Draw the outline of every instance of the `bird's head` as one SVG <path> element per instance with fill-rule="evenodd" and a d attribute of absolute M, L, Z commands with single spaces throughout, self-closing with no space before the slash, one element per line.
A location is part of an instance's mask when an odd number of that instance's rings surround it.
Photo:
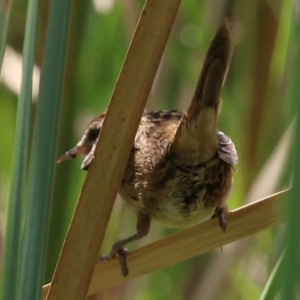
<path fill-rule="evenodd" d="M 60 163 L 66 160 L 79 156 L 83 156 L 84 158 L 83 162 L 81 166 L 82 169 L 86 170 L 88 166 L 92 160 L 94 156 L 94 152 L 98 139 L 102 126 L 105 115 L 106 114 L 102 113 L 95 118 L 87 127 L 83 135 L 75 147 L 69 150 L 59 158 L 57 162 Z"/>

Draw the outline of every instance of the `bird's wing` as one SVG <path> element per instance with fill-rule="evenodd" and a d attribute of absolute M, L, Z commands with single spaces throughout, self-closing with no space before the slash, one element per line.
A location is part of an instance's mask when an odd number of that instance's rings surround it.
<path fill-rule="evenodd" d="M 222 132 L 220 131 L 219 130 L 217 134 L 218 142 L 218 154 L 221 159 L 229 164 L 230 164 L 234 165 L 238 163 L 238 155 L 234 144 L 231 139 Z"/>

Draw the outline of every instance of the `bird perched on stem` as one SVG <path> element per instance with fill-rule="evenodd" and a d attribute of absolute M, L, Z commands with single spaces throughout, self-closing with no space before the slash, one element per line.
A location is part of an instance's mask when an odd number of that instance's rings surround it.
<path fill-rule="evenodd" d="M 218 218 L 221 229 L 225 231 L 227 226 L 225 214 L 227 210 L 226 202 L 232 188 L 233 180 L 233 167 L 238 161 L 237 153 L 234 145 L 230 139 L 218 129 L 218 122 L 221 106 L 220 93 L 227 74 L 232 54 L 232 45 L 227 20 L 223 20 L 211 43 L 205 58 L 194 96 L 186 112 L 170 111 L 144 111 L 143 115 L 138 128 L 120 188 L 121 197 L 136 214 L 137 218 L 137 232 L 131 236 L 115 243 L 112 247 L 111 252 L 101 259 L 109 259 L 115 256 L 119 256 L 122 274 L 126 276 L 128 271 L 124 246 L 132 241 L 140 239 L 148 234 L 152 219 L 167 227 L 186 228 L 214 217 Z M 81 155 L 85 157 L 81 168 L 86 170 L 93 159 L 96 146 L 106 112 L 102 112 L 91 121 L 77 145 L 62 156 L 58 162 Z"/>

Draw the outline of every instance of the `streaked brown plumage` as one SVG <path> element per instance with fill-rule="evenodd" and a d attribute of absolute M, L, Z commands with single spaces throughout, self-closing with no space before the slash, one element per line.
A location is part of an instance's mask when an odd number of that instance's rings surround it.
<path fill-rule="evenodd" d="M 208 50 L 194 96 L 186 113 L 175 111 L 160 111 L 152 112 L 144 111 L 137 133 L 120 189 L 120 193 L 125 202 L 137 213 L 137 233 L 130 237 L 114 244 L 110 254 L 104 258 L 110 258 L 119 254 L 123 275 L 126 276 L 128 272 L 123 248 L 127 243 L 141 238 L 148 233 L 152 219 L 167 227 L 189 227 L 209 219 L 215 215 L 219 218 L 220 227 L 225 231 L 226 223 L 224 212 L 227 207 L 226 202 L 232 187 L 232 180 L 233 165 L 237 163 L 238 159 L 234 145 L 228 137 L 218 130 L 218 120 L 221 107 L 220 92 L 227 73 L 232 54 L 232 45 L 226 19 L 219 28 Z M 80 155 L 85 157 L 82 164 L 82 169 L 87 169 L 93 159 L 94 151 L 106 112 L 102 112 L 92 120 L 78 144 L 59 159 L 60 161 Z"/>

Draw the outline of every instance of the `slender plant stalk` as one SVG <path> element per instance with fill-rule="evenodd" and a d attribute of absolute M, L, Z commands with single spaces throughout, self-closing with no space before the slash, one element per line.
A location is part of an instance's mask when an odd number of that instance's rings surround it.
<path fill-rule="evenodd" d="M 134 36 L 110 102 L 99 140 L 94 159 L 89 170 L 73 219 L 58 262 L 47 299 L 51 300 L 64 299 L 85 299 L 99 251 L 104 235 L 115 198 L 119 188 L 125 169 L 139 122 L 155 75 L 172 26 L 180 4 L 180 0 L 148 0 L 145 5 Z"/>
<path fill-rule="evenodd" d="M 286 252 L 284 251 L 277 262 L 266 284 L 262 294 L 260 298 L 260 300 L 271 300 L 276 299 L 277 294 L 280 289 L 280 285 L 281 275 L 283 271 L 284 259 Z"/>
<path fill-rule="evenodd" d="M 280 224 L 284 221 L 284 217 L 282 213 L 283 202 L 287 191 L 283 191 L 265 198 L 230 212 L 227 216 L 228 226 L 226 233 L 222 232 L 219 227 L 217 219 L 213 219 L 195 226 L 133 251 L 127 255 L 127 261 L 129 269 L 129 275 L 125 278 L 121 275 L 120 266 L 118 259 L 113 259 L 105 262 L 97 263 L 93 276 L 88 292 L 89 295 L 102 291 L 110 287 L 118 285 L 143 275 L 166 267 L 179 262 L 199 255 L 233 242 L 247 236 L 251 235 Z M 50 284 L 43 287 L 43 299 L 45 299 L 47 292 L 50 288 Z"/>
<path fill-rule="evenodd" d="M 284 68 L 287 63 L 289 58 L 288 53 L 289 55 L 288 49 L 292 42 L 294 45 L 294 39 L 291 39 L 291 34 L 294 32 L 291 30 L 295 21 L 293 18 L 293 0 L 287 0 L 283 2 L 279 22 L 279 28 L 277 36 L 273 54 L 271 67 L 270 78 L 272 80 L 280 78 L 283 78 Z M 285 279 L 282 278 L 282 274 L 285 274 L 285 267 L 287 256 L 286 250 L 284 250 L 278 260 L 274 268 L 269 277 L 267 282 L 261 295 L 260 300 L 270 300 L 275 299 L 279 292 Z M 292 174 L 291 169 L 289 173 Z M 298 46 L 298 52 L 300 49 Z M 278 164 L 277 160 L 276 162 L 277 166 Z M 291 192 L 290 195 L 291 196 L 293 192 Z"/>
<path fill-rule="evenodd" d="M 0 3 L 0 70 L 1 68 L 4 56 L 6 43 L 7 36 L 10 17 L 11 8 L 12 4 L 12 0 L 1 0 Z"/>
<path fill-rule="evenodd" d="M 39 1 L 30 0 L 28 4 L 28 9 L 26 22 L 25 35 L 23 54 L 23 64 L 22 83 L 20 95 L 18 101 L 16 132 L 16 137 L 13 158 L 13 165 L 9 201 L 5 242 L 3 272 L 2 277 L 1 299 L 16 299 L 16 291 L 19 272 L 19 257 L 20 241 L 22 226 L 22 219 L 23 211 L 22 207 L 25 200 L 27 175 L 28 175 L 28 162 L 29 154 L 30 132 L 32 101 L 32 78 L 36 43 Z M 4 1 L 0 1 L 2 6 Z"/>
<path fill-rule="evenodd" d="M 293 73 L 291 89 L 291 98 L 294 111 L 298 113 L 296 121 L 295 132 L 292 154 L 293 166 L 293 179 L 292 188 L 289 199 L 287 203 L 288 225 L 287 223 L 286 241 L 287 245 L 286 254 L 284 258 L 284 270 L 282 273 L 282 281 L 283 285 L 281 299 L 296 299 L 299 294 L 300 266 L 299 268 L 300 256 L 299 222 L 300 203 L 299 199 L 300 189 L 300 159 L 299 155 L 300 143 L 300 120 L 299 116 L 300 110 L 300 101 L 299 103 L 300 95 L 299 81 L 300 71 L 300 41 L 298 36 L 300 28 L 300 21 L 298 17 L 298 20 L 293 20 L 294 25 L 293 40 L 298 42 L 295 52 L 296 56 Z"/>
<path fill-rule="evenodd" d="M 57 132 L 57 128 L 63 77 L 67 38 L 71 1 L 52 0 L 50 4 L 50 9 L 46 42 L 40 88 L 40 93 L 37 111 L 32 148 L 28 183 L 27 204 L 25 213 L 24 230 L 22 238 L 22 247 L 20 267 L 20 283 L 18 287 L 18 299 L 29 300 L 40 299 L 41 295 L 41 286 L 44 273 L 46 243 L 48 228 L 53 173 L 55 161 L 55 148 Z"/>

